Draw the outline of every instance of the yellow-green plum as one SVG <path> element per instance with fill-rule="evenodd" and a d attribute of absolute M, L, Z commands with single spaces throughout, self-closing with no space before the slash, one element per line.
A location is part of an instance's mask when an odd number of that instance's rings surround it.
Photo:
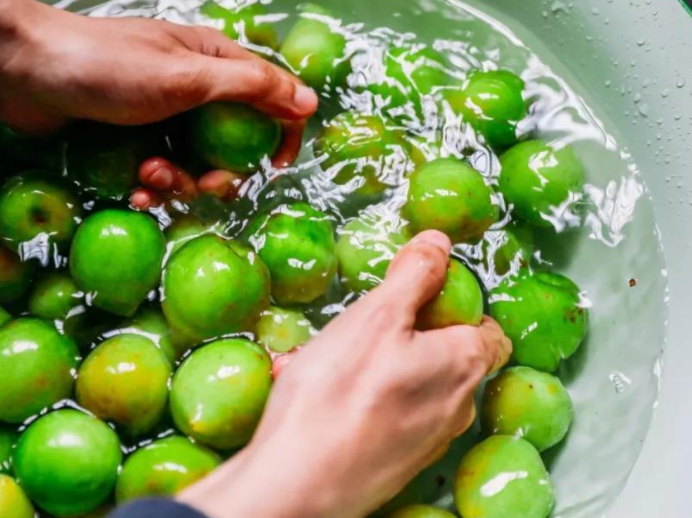
<path fill-rule="evenodd" d="M 3 518 L 35 518 L 35 511 L 33 506 L 22 489 L 13 478 L 4 474 L 0 474 L 0 515 Z"/>
<path fill-rule="evenodd" d="M 552 144 L 538 140 L 532 140 L 517 144 L 500 156 L 501 169 L 498 183 L 500 192 L 511 206 L 513 214 L 533 225 L 541 227 L 549 227 L 555 224 L 554 220 L 564 218 L 565 212 L 581 195 L 584 183 L 584 169 L 571 146 L 557 147 Z"/>
<path fill-rule="evenodd" d="M 17 254 L 0 244 L 0 304 L 7 305 L 20 301 L 28 294 L 32 281 L 35 268 L 33 263 L 27 261 L 23 261 Z"/>
<path fill-rule="evenodd" d="M 445 97 L 454 111 L 461 114 L 464 121 L 470 124 L 476 132 L 482 135 L 488 145 L 497 148 L 502 148 L 513 145 L 517 141 L 516 126 L 527 114 L 527 105 L 522 96 L 524 87 L 523 80 L 510 71 L 502 70 L 493 71 L 475 71 L 464 81 L 460 88 L 451 89 L 447 91 Z"/>
<path fill-rule="evenodd" d="M 19 436 L 19 433 L 13 428 L 6 426 L 0 425 L 0 474 L 11 474 L 12 469 L 12 459 L 14 447 Z M 4 516 L 1 513 L 0 516 Z"/>
<path fill-rule="evenodd" d="M 309 303 L 325 293 L 337 270 L 334 233 L 330 218 L 322 212 L 303 202 L 281 205 L 267 214 L 261 215 L 251 222 L 247 231 L 249 241 L 268 268 L 271 275 L 271 293 L 274 300 L 281 305 L 300 303 Z"/>
<path fill-rule="evenodd" d="M 185 244 L 170 259 L 164 271 L 163 282 L 164 297 L 162 303 L 163 311 L 176 339 L 189 346 L 207 339 L 233 333 L 252 331 L 263 310 L 270 305 L 270 275 L 267 267 L 257 254 L 237 241 L 224 239 L 216 235 L 204 235 Z"/>
<path fill-rule="evenodd" d="M 205 345 L 191 354 L 183 363 L 173 378 L 170 400 L 171 412 L 177 428 L 199 443 L 222 450 L 236 449 L 248 443 L 261 417 L 272 386 L 271 359 L 263 348 L 245 339 L 224 339 Z"/>
<path fill-rule="evenodd" d="M 280 49 L 280 53 L 296 75 L 302 79 L 306 84 L 315 89 L 334 88 L 345 83 L 347 77 L 351 70 L 350 62 L 346 54 L 346 39 L 341 30 L 339 21 L 333 17 L 329 11 L 315 4 L 307 4 L 302 7 L 299 19 L 290 30 L 283 42 Z"/>
<path fill-rule="evenodd" d="M 405 140 L 402 130 L 391 122 L 377 115 L 367 115 L 349 111 L 338 115 L 328 123 L 314 143 L 313 148 L 315 156 L 322 160 L 319 165 L 337 185 L 347 185 L 349 192 L 356 192 L 362 195 L 372 195 L 381 192 L 388 187 L 396 186 L 411 163 L 408 153 L 408 145 Z"/>
<path fill-rule="evenodd" d="M 187 214 L 178 218 L 166 229 L 165 234 L 167 242 L 167 247 L 171 255 L 183 246 L 187 242 L 195 238 L 208 233 L 218 233 L 215 225 L 208 225 L 195 215 Z"/>
<path fill-rule="evenodd" d="M 485 183 L 483 176 L 464 162 L 454 158 L 439 158 L 416 168 L 409 178 L 409 188 L 406 202 L 402 209 L 403 216 L 409 221 L 411 234 L 433 229 L 446 233 L 454 243 L 473 243 L 478 241 L 498 217 L 498 208 L 492 202 L 490 189 Z"/>
<path fill-rule="evenodd" d="M 102 420 L 111 422 L 131 436 L 140 436 L 149 432 L 162 419 L 168 400 L 168 381 L 171 374 L 171 364 L 162 351 L 149 339 L 143 336 L 134 334 L 119 334 L 105 341 L 90 353 L 79 369 L 76 387 L 76 397 L 79 404 Z"/>
<path fill-rule="evenodd" d="M 30 313 L 34 316 L 48 320 L 63 320 L 67 318 L 72 311 L 83 303 L 83 298 L 82 293 L 76 285 L 74 281 L 67 273 L 59 272 L 50 272 L 43 276 L 35 285 L 30 297 L 28 307 Z"/>
<path fill-rule="evenodd" d="M 135 499 L 149 497 L 172 497 L 187 487 L 208 475 L 220 465 L 221 460 L 217 454 L 183 437 L 173 436 L 157 440 L 141 448 L 127 458 L 118 477 L 115 490 L 116 500 L 119 504 Z"/>
<path fill-rule="evenodd" d="M 455 518 L 455 515 L 444 509 L 430 505 L 420 504 L 413 504 L 402 507 L 387 515 L 387 518 Z"/>
<path fill-rule="evenodd" d="M 0 370 L 3 374 L 0 378 L 0 421 L 11 423 L 20 423 L 44 409 L 71 395 L 74 382 L 74 372 L 77 366 L 78 351 L 72 340 L 58 332 L 51 322 L 33 318 L 18 318 L 0 327 Z"/>
<path fill-rule="evenodd" d="M 148 305 L 140 308 L 136 314 L 130 319 L 126 320 L 121 326 L 121 331 L 125 333 L 138 334 L 147 338 L 153 342 L 161 350 L 172 365 L 180 358 L 185 351 L 179 349 L 173 337 L 167 321 L 161 310 L 155 306 Z"/>
<path fill-rule="evenodd" d="M 525 367 L 519 366 L 505 370 L 486 384 L 481 411 L 481 421 L 485 432 L 489 434 L 512 435 L 523 438 L 529 442 L 540 452 L 544 451 L 563 440 L 572 424 L 574 413 L 572 402 L 568 392 L 556 376 Z"/>
<path fill-rule="evenodd" d="M 165 133 L 155 126 L 124 127 L 95 123 L 84 123 L 73 129 L 68 137 L 65 156 L 67 174 L 87 195 L 102 199 L 118 200 L 129 197 L 131 193 L 139 184 L 138 176 L 140 165 L 149 158 L 166 154 L 167 148 Z"/>
<path fill-rule="evenodd" d="M 489 302 L 491 314 L 498 322 L 507 336 L 513 343 L 513 359 L 519 364 L 547 372 L 555 371 L 562 360 L 571 357 L 582 342 L 588 330 L 588 309 L 581 298 L 579 287 L 567 277 L 551 272 L 534 272 L 523 271 L 516 279 L 507 279 L 491 291 Z"/>
<path fill-rule="evenodd" d="M 273 50 L 278 50 L 278 36 L 273 25 L 263 19 L 267 14 L 267 9 L 262 3 L 258 2 L 248 4 L 231 9 L 225 7 L 212 0 L 208 0 L 200 8 L 201 13 L 211 19 L 221 21 L 220 29 L 230 38 L 234 40 L 241 40 L 245 39 L 252 44 L 267 47 Z"/>
<path fill-rule="evenodd" d="M 308 342 L 317 332 L 301 310 L 282 308 L 272 306 L 263 312 L 257 325 L 257 341 L 266 348 L 279 353 L 286 353 Z"/>
<path fill-rule="evenodd" d="M 530 263 L 534 249 L 534 236 L 530 227 L 513 222 L 500 230 L 487 232 L 484 237 L 483 250 L 485 266 L 501 276 L 506 275 L 513 268 L 527 267 Z"/>
<path fill-rule="evenodd" d="M 389 116 L 403 122 L 409 121 L 419 126 L 423 116 L 423 97 L 433 95 L 436 90 L 448 84 L 451 76 L 445 71 L 446 62 L 442 54 L 430 47 L 417 45 L 418 46 L 398 46 L 387 50 L 384 57 L 384 71 L 378 82 L 368 85 L 368 90 L 381 98 Z"/>
<path fill-rule="evenodd" d="M 282 130 L 279 122 L 249 105 L 229 102 L 212 102 L 199 107 L 189 112 L 187 122 L 187 131 L 193 151 L 207 164 L 215 168 L 228 170 L 243 174 L 249 174 L 258 169 L 264 157 L 272 157 L 278 149 L 282 138 Z"/>
<path fill-rule="evenodd" d="M 516 437 L 497 435 L 489 438 L 472 448 L 462 459 L 457 472 L 454 487 L 454 497 L 457 509 L 463 518 L 548 518 L 554 504 L 554 489 L 548 473 L 538 452 L 529 442 Z"/>
<path fill-rule="evenodd" d="M 47 173 L 32 171 L 15 176 L 6 181 L 0 190 L 0 237 L 9 249 L 18 250 L 21 244 L 39 238 L 50 244 L 54 244 L 61 248 L 69 244 L 78 226 L 78 219 L 81 214 L 81 206 L 73 194 L 57 180 L 47 178 Z"/>
<path fill-rule="evenodd" d="M 93 305 L 111 313 L 122 316 L 132 316 L 151 290 L 155 288 L 159 282 L 165 250 L 165 239 L 155 220 L 147 214 L 124 210 L 108 209 L 89 216 L 79 227 L 73 241 L 69 260 L 70 272 L 78 287 L 90 294 Z"/>
<path fill-rule="evenodd" d="M 372 217 L 367 214 L 351 221 L 339 230 L 339 238 L 336 245 L 336 251 L 339 267 L 339 274 L 342 285 L 348 290 L 354 292 L 368 291 L 381 283 L 384 279 L 388 267 L 396 253 L 406 241 L 401 229 L 397 228 L 396 222 L 386 218 Z"/>
<path fill-rule="evenodd" d="M 114 488 L 122 456 L 120 442 L 115 432 L 104 423 L 96 418 L 75 410 L 66 409 L 53 412 L 40 418 L 29 426 L 18 441 L 14 458 L 14 469 L 18 482 L 33 502 L 43 510 L 58 518 L 69 518 L 93 511 L 106 501 Z"/>
<path fill-rule="evenodd" d="M 459 261 L 452 259 L 448 268 L 446 281 L 440 293 L 423 307 L 418 313 L 417 326 L 422 329 L 437 329 L 457 325 L 479 325 L 483 316 L 483 295 L 479 284 L 472 272 Z"/>

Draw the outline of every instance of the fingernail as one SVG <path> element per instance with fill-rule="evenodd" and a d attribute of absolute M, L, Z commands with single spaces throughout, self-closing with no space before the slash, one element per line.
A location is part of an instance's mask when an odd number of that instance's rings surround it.
<path fill-rule="evenodd" d="M 449 253 L 451 246 L 450 239 L 444 233 L 434 230 L 429 230 L 417 234 L 411 241 L 411 243 L 425 243 L 433 245 L 444 251 L 445 253 Z"/>
<path fill-rule="evenodd" d="M 157 188 L 162 189 L 169 189 L 172 187 L 174 176 L 174 172 L 166 167 L 161 167 L 154 172 L 150 177 L 150 181 L 151 185 Z"/>
<path fill-rule="evenodd" d="M 131 204 L 136 208 L 140 210 L 145 210 L 148 208 L 150 201 L 150 196 L 146 192 L 140 191 L 135 191 L 132 195 L 130 199 Z"/>
<path fill-rule="evenodd" d="M 318 98 L 315 92 L 310 88 L 299 84 L 296 88 L 294 96 L 294 103 L 298 110 L 307 114 L 315 111 L 318 103 Z"/>

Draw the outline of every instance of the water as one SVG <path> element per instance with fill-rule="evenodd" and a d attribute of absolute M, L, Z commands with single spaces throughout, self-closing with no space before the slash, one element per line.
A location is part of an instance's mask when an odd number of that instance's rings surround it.
<path fill-rule="evenodd" d="M 360 74 L 368 74 L 389 42 L 406 40 L 426 43 L 447 55 L 451 75 L 462 79 L 470 69 L 504 67 L 520 75 L 527 83 L 526 96 L 533 101 L 531 115 L 521 127 L 523 132 L 574 146 L 588 173 L 582 226 L 565 225 L 561 232 L 541 238 L 537 260 L 577 281 L 591 305 L 591 325 L 588 339 L 574 358 L 564 364 L 560 373 L 575 403 L 576 422 L 566 441 L 545 455 L 557 488 L 556 518 L 582 518 L 602 516 L 619 493 L 637 457 L 656 403 L 666 317 L 666 273 L 648 191 L 626 149 L 618 146 L 617 127 L 602 118 L 598 104 L 587 105 L 581 98 L 577 70 L 568 70 L 576 64 L 562 64 L 558 76 L 548 64 L 556 60 L 548 48 L 534 43 L 529 49 L 511 30 L 513 20 L 498 21 L 488 5 L 481 10 L 456 0 L 362 1 L 320 1 L 342 19 L 355 60 L 350 85 L 355 85 Z M 297 164 L 287 172 L 268 168 L 251 178 L 241 191 L 241 200 L 231 208 L 207 201 L 193 208 L 209 217 L 219 217 L 230 235 L 240 232 L 251 213 L 282 200 L 303 198 L 332 215 L 338 226 L 367 204 L 357 203 L 323 177 L 311 152 L 310 142 L 327 119 L 344 107 L 372 108 L 370 100 L 348 90 L 326 96 L 306 135 L 308 141 Z M 96 5 L 90 0 L 68 0 L 56 5 L 96 16 L 142 15 L 183 23 L 199 23 L 196 0 L 107 2 Z M 451 506 L 450 481 L 460 456 L 478 436 L 476 428 L 457 442 L 448 457 L 422 474 L 408 491 L 409 497 Z M 455 121 L 449 121 L 443 154 L 467 158 L 493 185 L 498 171 L 497 157 L 480 144 L 471 133 L 455 129 Z M 348 298 L 335 286 L 324 300 L 310 308 L 309 317 L 319 326 L 344 310 Z M 284 35 L 295 19 L 293 0 L 277 0 L 268 5 L 280 33 Z M 404 186 L 389 190 L 383 199 L 368 200 L 368 210 L 394 215 L 403 202 Z M 459 246 L 455 252 L 466 258 L 488 289 L 500 280 L 484 269 L 477 247 Z M 570 6 L 559 1 L 548 5 L 551 16 L 566 16 Z M 647 117 L 644 105 L 638 109 L 640 116 Z"/>

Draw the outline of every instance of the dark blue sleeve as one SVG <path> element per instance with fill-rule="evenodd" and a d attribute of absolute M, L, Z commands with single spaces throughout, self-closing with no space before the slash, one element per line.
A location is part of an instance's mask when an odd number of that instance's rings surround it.
<path fill-rule="evenodd" d="M 186 505 L 167 499 L 142 499 L 120 507 L 112 513 L 108 515 L 108 518 L 206 518 L 208 517 Z"/>

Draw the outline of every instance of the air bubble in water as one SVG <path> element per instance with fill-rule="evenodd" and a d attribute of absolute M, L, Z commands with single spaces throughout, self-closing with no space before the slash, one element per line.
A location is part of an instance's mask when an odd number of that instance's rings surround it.
<path fill-rule="evenodd" d="M 605 80 L 605 85 L 606 87 L 610 87 L 612 84 L 611 80 Z"/>
<path fill-rule="evenodd" d="M 639 114 L 643 117 L 648 117 L 648 105 L 645 103 L 639 105 Z"/>
<path fill-rule="evenodd" d="M 661 96 L 665 98 L 668 97 L 669 93 L 670 93 L 668 89 L 664 89 L 661 94 Z"/>
<path fill-rule="evenodd" d="M 637 92 L 637 93 L 634 94 L 633 99 L 635 103 L 639 103 L 640 102 L 642 98 L 641 94 Z"/>
<path fill-rule="evenodd" d="M 643 46 L 645 44 L 645 40 L 642 38 L 638 40 L 637 43 L 638 46 Z"/>
<path fill-rule="evenodd" d="M 676 83 L 676 87 L 680 88 L 684 87 L 686 83 L 684 78 L 679 78 Z"/>

